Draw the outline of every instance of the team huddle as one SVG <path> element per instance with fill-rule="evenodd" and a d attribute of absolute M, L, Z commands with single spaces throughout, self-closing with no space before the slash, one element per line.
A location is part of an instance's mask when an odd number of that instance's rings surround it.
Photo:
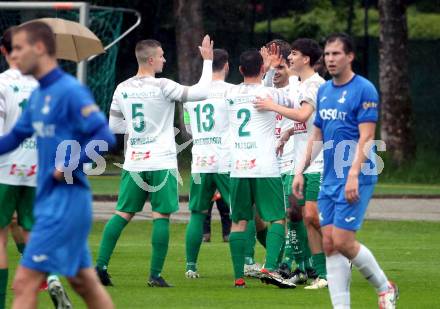
<path fill-rule="evenodd" d="M 0 76 L 0 132 L 6 135 L 0 139 L 0 154 L 18 148 L 15 152 L 0 157 L 1 237 L 7 238 L 7 229 L 16 210 L 19 224 L 26 231 L 32 231 L 14 282 L 14 308 L 35 308 L 37 292 L 41 282 L 48 281 L 49 292 L 57 308 L 71 308 L 70 302 L 57 276 L 64 275 L 90 308 L 112 308 L 111 299 L 98 281 L 107 286 L 113 285 L 109 272 L 110 260 L 122 231 L 149 198 L 152 206 L 153 225 L 151 238 L 152 252 L 148 285 L 154 287 L 171 287 L 162 274 L 168 250 L 170 216 L 179 209 L 177 158 L 174 127 L 175 103 L 183 104 L 193 142 L 189 204 L 190 219 L 186 229 L 186 267 L 184 274 L 189 281 L 203 276 L 196 265 L 203 237 L 203 225 L 216 190 L 230 208 L 232 224 L 229 239 L 235 288 L 246 287 L 245 277 L 252 277 L 281 288 L 294 288 L 300 285 L 309 290 L 328 289 L 334 309 L 350 308 L 350 283 L 352 266 L 358 269 L 378 292 L 379 308 L 395 308 L 398 295 L 398 287 L 387 278 L 369 249 L 356 240 L 356 231 L 360 229 L 377 179 L 373 140 L 378 114 L 378 94 L 372 83 L 352 71 L 354 50 L 351 38 L 344 34 L 329 35 L 323 49 L 313 39 L 299 38 L 291 44 L 276 39 L 260 49 L 245 50 L 240 56 L 239 70 L 244 82 L 236 86 L 225 81 L 229 71 L 228 52 L 223 49 L 213 49 L 213 43 L 207 35 L 199 48 L 204 62 L 200 79 L 194 86 L 184 86 L 165 78 L 156 78 L 165 64 L 164 52 L 158 40 L 144 40 L 137 43 L 135 53 L 138 64 L 138 74 L 117 86 L 112 100 L 108 126 L 87 90 L 58 68 L 51 47 L 43 33 L 50 31 L 39 23 L 12 30 L 12 42 L 4 53 L 11 68 Z M 83 149 L 90 141 L 102 140 L 113 146 L 115 140 L 113 134 L 128 134 L 116 212 L 105 225 L 94 271 L 87 243 L 91 222 L 91 203 L 90 190 L 82 168 L 73 170 L 73 184 L 65 179 L 65 163 L 77 156 L 80 166 L 89 159 L 83 150 L 73 151 L 57 161 L 57 147 L 63 140 L 74 139 Z M 5 299 L 7 276 L 7 259 L 0 260 L 0 294 Z M 263 265 L 256 263 L 254 255 L 257 239 L 267 253 Z M 24 212 L 23 192 L 37 186 L 35 203 L 30 192 Z M 9 81 L 15 78 L 19 89 L 28 89 L 19 97 Z M 332 80 L 326 81 L 319 74 L 325 67 Z M 21 194 L 16 203 L 5 199 L 13 194 Z M 27 59 L 31 54 L 37 59 L 32 64 Z M 28 139 L 36 138 L 38 147 Z M 74 206 L 70 197 L 74 195 L 76 201 Z M 34 218 L 28 211 L 34 207 Z M 36 164 L 38 168 L 37 181 L 35 175 Z M 4 169 L 12 171 L 5 176 Z"/>

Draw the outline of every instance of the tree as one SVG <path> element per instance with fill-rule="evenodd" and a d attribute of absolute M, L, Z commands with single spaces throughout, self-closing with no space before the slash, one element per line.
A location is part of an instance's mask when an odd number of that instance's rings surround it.
<path fill-rule="evenodd" d="M 379 13 L 380 31 L 379 43 L 380 41 L 379 54 L 379 78 L 381 97 L 381 137 L 385 142 L 387 146 L 387 150 L 394 162 L 400 165 L 404 162 L 414 157 L 416 148 L 412 134 L 412 113 L 408 71 L 408 33 L 406 15 L 406 7 L 405 0 L 378 0 Z"/>
<path fill-rule="evenodd" d="M 202 0 L 174 0 L 174 11 L 176 22 L 175 28 L 176 38 L 178 76 L 181 84 L 190 85 L 194 84 L 197 82 L 200 75 L 202 64 L 201 58 L 198 47 L 201 43 L 204 32 L 202 13 Z M 186 132 L 185 127 L 182 121 L 183 115 L 182 105 L 178 104 L 176 109 L 178 118 L 178 125 L 181 132 L 185 135 Z"/>

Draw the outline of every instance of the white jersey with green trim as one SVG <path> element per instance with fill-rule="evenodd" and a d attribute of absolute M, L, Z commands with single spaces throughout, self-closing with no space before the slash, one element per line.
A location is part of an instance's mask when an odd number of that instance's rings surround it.
<path fill-rule="evenodd" d="M 174 101 L 182 101 L 185 95 L 185 87 L 168 79 L 151 77 L 147 76 L 141 77 L 135 76 L 121 83 L 116 88 L 110 110 L 110 115 L 115 118 L 124 119 L 123 126 L 120 131 L 128 133 L 128 138 L 125 153 L 125 159 L 123 167 L 125 170 L 137 172 L 177 168 L 177 161 L 174 128 L 174 116 L 175 106 Z"/>
<path fill-rule="evenodd" d="M 37 81 L 31 76 L 24 76 L 16 69 L 10 69 L 0 74 L 0 135 L 3 135 L 11 131 L 26 105 L 31 93 L 38 85 Z M 0 157 L 0 183 L 11 185 L 20 185 L 34 187 L 36 186 L 37 161 L 37 146 L 35 136 L 24 140 L 17 149 Z"/>
<path fill-rule="evenodd" d="M 317 104 L 317 95 L 319 87 L 326 81 L 318 73 L 312 74 L 312 76 L 305 80 L 300 82 L 297 88 L 292 91 L 292 95 L 294 103 L 294 108 L 300 108 L 302 102 L 313 105 L 314 111 L 307 121 L 303 123 L 295 121 L 294 124 L 294 139 L 295 149 L 294 147 L 295 166 L 300 164 L 303 159 L 306 152 L 308 139 L 312 133 L 314 120 L 315 119 Z M 322 150 L 306 170 L 304 173 L 310 173 L 323 172 L 323 154 Z"/>
<path fill-rule="evenodd" d="M 282 174 L 287 173 L 294 173 L 294 140 L 292 136 L 284 145 L 282 156 L 278 156 L 278 165 Z M 278 140 L 287 130 L 291 129 L 294 125 L 294 121 L 283 116 L 279 114 L 276 114 L 276 122 L 275 135 Z M 284 92 L 284 96 L 290 97 L 290 92 L 298 86 L 298 81 L 297 79 L 295 85 L 289 85 L 285 87 L 279 89 Z"/>
<path fill-rule="evenodd" d="M 253 178 L 276 177 L 280 176 L 276 154 L 276 145 L 275 128 L 276 116 L 274 112 L 270 111 L 264 111 L 260 112 L 255 109 L 254 105 L 257 96 L 264 97 L 268 96 L 272 97 L 275 102 L 281 105 L 291 106 L 291 102 L 280 89 L 266 87 L 260 84 L 244 84 L 244 83 L 231 88 L 226 97 L 226 101 L 229 108 L 229 116 L 232 142 L 231 155 L 232 153 L 231 177 L 240 178 Z"/>
<path fill-rule="evenodd" d="M 211 82 L 209 93 L 207 99 L 201 101 L 187 102 L 183 104 L 188 114 L 193 140 L 191 173 L 226 173 L 230 172 L 231 160 L 230 154 L 231 146 L 231 141 L 229 132 L 228 106 L 225 100 L 226 92 L 234 85 L 219 80 Z"/>

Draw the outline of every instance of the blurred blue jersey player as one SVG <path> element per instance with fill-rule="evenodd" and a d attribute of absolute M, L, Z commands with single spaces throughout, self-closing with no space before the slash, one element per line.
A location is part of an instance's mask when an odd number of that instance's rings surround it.
<path fill-rule="evenodd" d="M 354 58 L 354 48 L 350 37 L 345 34 L 333 34 L 327 39 L 324 52 L 324 59 L 329 73 L 333 78 L 321 86 L 318 92 L 316 115 L 313 134 L 309 140 L 307 150 L 303 164 L 297 167 L 293 188 L 294 193 L 299 196 L 304 182 L 302 174 L 317 151 L 322 141 L 324 152 L 324 170 L 322 187 L 318 199 L 319 214 L 323 237 L 323 245 L 326 256 L 327 276 L 330 295 L 334 309 L 350 308 L 350 292 L 349 288 L 351 277 L 350 261 L 375 288 L 379 296 L 379 308 L 395 308 L 398 293 L 396 285 L 389 281 L 369 249 L 356 240 L 356 232 L 361 227 L 369 201 L 374 191 L 374 185 L 377 181 L 377 164 L 373 159 L 377 157 L 373 150 L 373 142 L 378 114 L 379 97 L 372 83 L 352 71 L 352 62 Z"/>
<path fill-rule="evenodd" d="M 115 143 L 114 137 L 109 130 L 105 118 L 99 111 L 90 92 L 73 78 L 58 68 L 55 56 L 55 46 L 54 35 L 49 27 L 43 23 L 35 22 L 19 26 L 13 30 L 12 47 L 12 56 L 22 74 L 32 74 L 39 82 L 39 87 L 32 93 L 27 106 L 12 131 L 0 139 L 0 154 L 13 150 L 26 138 L 35 134 L 37 138 L 38 154 L 37 192 L 34 210 L 35 224 L 33 228 L 13 285 L 15 296 L 13 308 L 37 308 L 37 289 L 47 273 L 56 273 L 66 276 L 74 289 L 85 301 L 89 308 L 113 308 L 112 302 L 108 294 L 100 284 L 91 264 L 87 241 L 92 221 L 91 196 L 90 189 L 85 175 L 81 168 L 87 159 L 85 148 L 90 141 L 100 141 L 107 146 Z M 66 161 L 68 166 L 81 167 L 76 169 L 66 169 Z M 59 147 L 67 142 L 71 147 Z"/>

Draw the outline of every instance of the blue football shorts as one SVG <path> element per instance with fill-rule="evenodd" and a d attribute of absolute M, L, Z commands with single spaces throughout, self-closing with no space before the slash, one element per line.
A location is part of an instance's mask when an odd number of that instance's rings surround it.
<path fill-rule="evenodd" d="M 356 203 L 350 204 L 345 200 L 345 182 L 337 185 L 322 185 L 318 198 L 318 207 L 321 227 L 328 225 L 333 225 L 339 228 L 352 231 L 356 231 L 359 230 L 363 222 L 368 205 L 374 190 L 374 184 L 359 184 L 359 199 Z"/>

